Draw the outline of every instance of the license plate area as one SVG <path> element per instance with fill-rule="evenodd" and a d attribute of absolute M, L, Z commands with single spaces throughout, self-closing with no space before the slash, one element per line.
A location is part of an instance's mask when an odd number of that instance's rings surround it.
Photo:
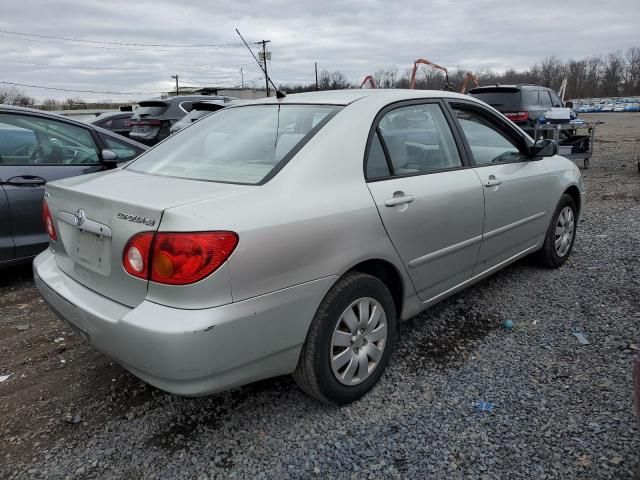
<path fill-rule="evenodd" d="M 103 236 L 80 229 L 76 229 L 76 238 L 72 256 L 77 263 L 89 269 L 105 275 L 110 274 L 110 239 Z"/>
<path fill-rule="evenodd" d="M 111 271 L 111 232 L 108 226 L 89 220 L 84 221 L 82 225 L 78 226 L 74 224 L 74 215 L 62 211 L 58 216 L 60 222 L 58 223 L 59 233 L 66 253 L 76 264 L 94 272 L 107 276 Z"/>

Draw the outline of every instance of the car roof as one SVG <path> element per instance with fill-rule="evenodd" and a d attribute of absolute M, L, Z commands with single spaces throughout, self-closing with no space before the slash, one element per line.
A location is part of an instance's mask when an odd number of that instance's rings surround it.
<path fill-rule="evenodd" d="M 439 98 L 457 98 L 478 101 L 471 97 L 457 93 L 447 91 L 435 90 L 388 89 L 347 89 L 343 90 L 333 90 L 292 94 L 280 99 L 273 97 L 247 101 L 242 105 L 265 104 L 317 104 L 340 105 L 348 105 L 352 103 L 369 97 L 374 98 L 379 98 L 383 95 L 390 102 L 416 99 Z"/>

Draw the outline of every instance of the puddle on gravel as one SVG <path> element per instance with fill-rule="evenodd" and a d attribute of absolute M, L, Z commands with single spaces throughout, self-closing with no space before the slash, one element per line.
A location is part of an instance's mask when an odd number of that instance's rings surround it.
<path fill-rule="evenodd" d="M 452 362 L 463 360 L 467 358 L 472 350 L 476 341 L 483 338 L 492 330 L 500 326 L 500 320 L 494 315 L 480 311 L 478 308 L 461 301 L 450 300 L 449 302 L 431 308 L 419 315 L 399 325 L 399 341 L 397 347 L 398 354 L 395 358 L 404 358 L 409 369 L 421 367 L 429 363 L 434 363 L 444 366 Z"/>

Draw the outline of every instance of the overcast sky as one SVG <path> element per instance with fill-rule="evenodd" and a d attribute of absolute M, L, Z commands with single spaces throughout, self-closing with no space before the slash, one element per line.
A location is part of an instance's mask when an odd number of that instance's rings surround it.
<path fill-rule="evenodd" d="M 224 46 L 200 48 L 140 47 L 78 42 L 0 32 L 0 80 L 4 81 L 69 89 L 117 92 L 143 92 L 136 95 L 59 92 L 24 87 L 28 94 L 40 98 L 137 99 L 154 96 L 151 92 L 170 90 L 175 83 L 169 76 L 178 74 L 183 85 L 240 85 L 242 67 L 245 83 L 262 87 L 261 73 L 245 47 L 237 46 L 236 26 L 250 42 L 268 38 L 272 59 L 268 67 L 275 83 L 309 83 L 313 81 L 314 60 L 320 69 L 341 70 L 354 83 L 365 75 L 395 65 L 401 72 L 411 67 L 414 59 L 423 57 L 450 68 L 462 67 L 474 71 L 488 68 L 500 71 L 510 68 L 523 69 L 551 54 L 566 59 L 602 54 L 640 44 L 640 0 L 513 0 L 509 1 L 481 0 L 350 1 L 218 0 L 213 1 L 115 0 L 100 2 L 84 0 L 3 0 L 0 9 L 0 30 L 94 41 L 168 45 L 203 44 Z"/>

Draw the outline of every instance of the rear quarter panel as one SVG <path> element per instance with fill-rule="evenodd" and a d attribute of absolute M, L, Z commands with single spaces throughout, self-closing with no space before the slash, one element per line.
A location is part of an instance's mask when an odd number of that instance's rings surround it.
<path fill-rule="evenodd" d="M 231 230 L 239 234 L 239 244 L 228 261 L 234 302 L 333 275 L 341 275 L 359 262 L 369 259 L 383 259 L 394 265 L 403 278 L 405 292 L 414 292 L 404 268 L 386 233 L 364 179 L 363 159 L 368 133 L 375 115 L 386 102 L 381 99 L 376 102 L 354 103 L 339 113 L 319 131 L 276 176 L 264 185 L 253 187 L 252 191 L 221 202 L 213 200 L 167 210 L 162 219 L 162 230 L 210 229 Z"/>

